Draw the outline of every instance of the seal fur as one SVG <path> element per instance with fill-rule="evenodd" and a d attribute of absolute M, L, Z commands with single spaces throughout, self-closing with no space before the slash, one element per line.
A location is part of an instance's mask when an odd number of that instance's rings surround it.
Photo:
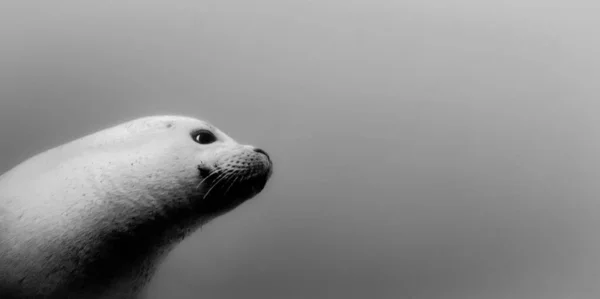
<path fill-rule="evenodd" d="M 144 286 L 148 282 L 161 258 L 179 241 L 199 226 L 230 210 L 259 193 L 264 187 L 272 172 L 272 163 L 266 153 L 251 146 L 239 144 L 229 136 L 207 122 L 185 116 L 155 116 L 137 119 L 78 139 L 33 157 L 0 176 L 0 298 L 134 298 L 141 294 Z"/>

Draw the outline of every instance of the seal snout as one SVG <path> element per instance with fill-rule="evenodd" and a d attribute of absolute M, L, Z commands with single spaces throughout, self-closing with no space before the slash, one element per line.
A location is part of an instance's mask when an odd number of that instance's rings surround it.
<path fill-rule="evenodd" d="M 262 154 L 266 156 L 269 161 L 270 161 L 270 156 L 263 150 L 259 148 L 254 148 L 254 150 L 253 148 L 254 152 Z"/>
<path fill-rule="evenodd" d="M 272 161 L 268 153 L 260 148 L 253 148 L 254 155 L 255 155 L 258 161 L 262 160 L 263 164 L 263 167 L 266 173 L 266 178 L 267 180 L 270 176 L 272 172 Z"/>
<path fill-rule="evenodd" d="M 225 152 L 221 156 L 215 163 L 209 166 L 205 164 L 198 166 L 202 180 L 201 183 L 206 191 L 204 197 L 217 197 L 242 200 L 249 199 L 263 190 L 272 173 L 273 164 L 269 155 L 263 150 L 252 146 L 244 145 Z"/>

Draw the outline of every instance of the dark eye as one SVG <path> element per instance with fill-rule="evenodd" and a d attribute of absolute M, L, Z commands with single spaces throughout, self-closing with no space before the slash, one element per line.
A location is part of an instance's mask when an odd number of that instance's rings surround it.
<path fill-rule="evenodd" d="M 192 136 L 195 141 L 200 144 L 208 144 L 212 143 L 216 141 L 216 136 L 211 132 L 207 130 L 198 130 L 193 133 Z"/>

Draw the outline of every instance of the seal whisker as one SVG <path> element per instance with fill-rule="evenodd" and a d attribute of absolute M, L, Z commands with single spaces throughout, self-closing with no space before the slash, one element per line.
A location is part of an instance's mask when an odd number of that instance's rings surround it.
<path fill-rule="evenodd" d="M 233 170 L 231 171 L 230 171 L 228 176 L 226 178 L 225 185 L 229 184 L 227 191 L 223 194 L 224 196 L 231 187 L 233 181 L 232 182 L 232 178 L 234 180 L 237 179 L 237 172 Z"/>
<path fill-rule="evenodd" d="M 231 182 L 230 180 L 230 184 L 229 186 L 224 194 L 224 196 L 227 195 L 227 194 L 230 190 L 231 188 L 240 177 L 241 176 L 235 176 L 235 177 Z"/>
<path fill-rule="evenodd" d="M 227 174 L 227 172 L 221 172 L 220 175 L 215 178 L 215 181 L 206 193 L 204 194 L 203 199 L 205 199 L 209 193 L 210 193 L 212 189 L 218 185 Z"/>
<path fill-rule="evenodd" d="M 221 170 L 217 170 L 213 172 L 204 178 L 196 187 L 197 190 L 207 179 L 216 174 L 221 174 L 222 172 Z"/>
<path fill-rule="evenodd" d="M 214 188 L 220 183 L 229 175 L 230 175 L 230 172 L 226 171 L 224 171 L 222 176 L 219 176 L 216 180 L 216 181 L 213 185 L 207 192 L 208 193 L 204 194 L 203 199 L 205 199 L 211 191 Z"/>
<path fill-rule="evenodd" d="M 226 183 L 231 175 L 233 175 L 233 172 L 230 170 L 226 170 L 222 173 L 224 174 L 219 180 L 215 182 L 216 183 L 212 186 L 215 187 L 219 184 L 224 183 Z M 209 191 L 210 193 L 210 190 Z M 208 195 L 208 192 L 207 193 Z"/>

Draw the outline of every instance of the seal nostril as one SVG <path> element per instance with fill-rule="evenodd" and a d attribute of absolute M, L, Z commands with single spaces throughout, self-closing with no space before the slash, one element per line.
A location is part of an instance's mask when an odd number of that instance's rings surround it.
<path fill-rule="evenodd" d="M 259 148 L 255 148 L 254 151 L 258 153 L 260 153 L 264 155 L 270 160 L 270 158 L 268 154 L 263 150 Z"/>

